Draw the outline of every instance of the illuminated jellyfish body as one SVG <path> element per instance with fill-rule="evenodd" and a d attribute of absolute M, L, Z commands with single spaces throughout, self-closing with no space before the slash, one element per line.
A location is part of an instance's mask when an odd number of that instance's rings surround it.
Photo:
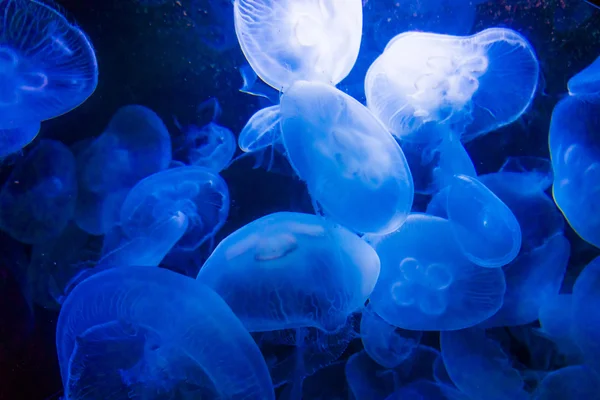
<path fill-rule="evenodd" d="M 515 216 L 507 205 L 491 191 L 478 179 L 464 175 L 455 175 L 450 181 L 448 186 L 444 191 L 437 194 L 432 201 L 435 204 L 428 208 L 428 213 L 445 217 L 451 222 L 452 228 L 456 241 L 467 258 L 476 264 L 485 267 L 500 267 L 509 263 L 518 255 L 521 245 L 521 229 Z M 436 211 L 432 210 L 435 205 Z"/>
<path fill-rule="evenodd" d="M 351 70 L 358 56 L 362 32 L 362 0 L 348 0 L 341 2 L 330 2 L 306 0 L 234 0 L 234 14 L 235 30 L 242 50 L 249 63 L 260 78 L 275 89 L 284 91 L 296 80 L 306 80 L 322 82 L 334 85 L 340 82 Z"/>
<path fill-rule="evenodd" d="M 3 17 L 0 26 L 0 129 L 16 128 L 28 126 L 33 123 L 57 117 L 75 108 L 86 100 L 94 91 L 97 85 L 98 73 L 96 58 L 92 47 L 85 34 L 77 27 L 71 24 L 59 13 L 41 2 L 28 0 L 5 0 L 0 6 Z"/>
<path fill-rule="evenodd" d="M 568 90 L 570 95 L 596 95 L 600 94 L 600 57 L 599 57 L 587 67 L 571 78 L 568 82 Z"/>
<path fill-rule="evenodd" d="M 249 331 L 264 331 L 310 327 L 333 331 L 342 326 L 350 314 L 363 306 L 374 286 L 379 274 L 379 260 L 373 249 L 358 237 L 343 227 L 331 224 L 314 215 L 286 212 L 267 215 L 248 224 L 231 234 L 220 243 L 200 270 L 197 279 L 217 292 L 230 306 Z"/>
<path fill-rule="evenodd" d="M 405 156 L 394 138 L 366 108 L 351 97 L 331 86 L 320 83 L 302 81 L 295 83 L 281 98 L 281 126 L 283 143 L 290 163 L 300 178 L 306 182 L 310 195 L 326 214 L 347 227 L 358 232 L 382 234 L 392 232 L 400 226 L 410 211 L 413 199 L 413 181 Z"/>
<path fill-rule="evenodd" d="M 238 144 L 240 149 L 245 152 L 252 152 L 260 150 L 273 145 L 280 140 L 281 132 L 280 124 L 281 120 L 280 106 L 276 105 L 261 109 L 252 115 L 238 136 Z"/>
<path fill-rule="evenodd" d="M 360 327 L 360 333 L 364 349 L 371 358 L 379 364 L 387 368 L 394 368 L 411 356 L 413 351 L 419 344 L 423 333 L 419 331 L 410 331 L 397 328 L 387 323 L 373 311 L 371 307 L 368 306 L 363 310 Z"/>
<path fill-rule="evenodd" d="M 177 236 L 181 235 L 181 228 L 187 227 L 175 247 L 182 250 L 194 250 L 211 237 L 221 228 L 227 218 L 229 210 L 229 192 L 225 181 L 217 174 L 205 168 L 190 166 L 185 166 L 160 172 L 145 178 L 132 188 L 122 205 L 120 216 L 121 228 L 128 239 L 143 238 L 158 225 L 176 216 L 171 233 Z"/>
<path fill-rule="evenodd" d="M 573 320 L 573 337 L 575 342 L 579 346 L 584 357 L 587 365 L 600 374 L 600 342 L 598 339 L 598 332 L 600 328 L 600 315 L 597 313 L 600 306 L 600 257 L 597 257 L 588 264 L 577 278 L 573 288 L 572 306 Z"/>
<path fill-rule="evenodd" d="M 502 28 L 491 28 L 468 37 L 459 37 L 421 32 L 407 32 L 393 38 L 382 53 L 370 67 L 365 80 L 365 89 L 368 107 L 397 138 L 417 142 L 429 142 L 448 130 L 460 136 L 463 141 L 467 141 L 515 121 L 530 105 L 538 84 L 539 65 L 533 49 L 526 39 L 513 30 Z M 439 129 L 439 124 L 446 126 L 447 130 Z"/>
<path fill-rule="evenodd" d="M 451 223 L 445 219 L 423 214 L 411 214 L 397 232 L 376 239 L 373 244 L 381 260 L 381 273 L 374 290 L 370 297 L 370 305 L 377 314 L 388 323 L 404 329 L 417 330 L 454 330 L 476 325 L 496 313 L 501 307 L 506 286 L 503 271 L 499 268 L 482 268 L 469 261 L 461 251 L 455 237 Z"/>
<path fill-rule="evenodd" d="M 211 122 L 201 127 L 192 124 L 184 127 L 176 119 L 175 124 L 182 131 L 182 135 L 174 139 L 173 152 L 173 158 L 186 164 L 203 167 L 219 172 L 227 167 L 231 160 L 236 149 L 236 139 L 232 132 L 227 128 L 220 125 L 216 122 L 221 114 L 221 108 L 216 98 L 210 98 L 199 105 L 198 112 L 210 111 L 212 115 Z"/>
<path fill-rule="evenodd" d="M 192 279 L 165 269 L 138 267 L 121 267 L 99 272 L 76 286 L 64 303 L 58 320 L 56 342 L 62 380 L 66 399 L 110 398 L 114 399 L 147 398 L 215 398 L 274 399 L 273 390 L 265 361 L 252 338 L 222 299 L 209 289 Z"/>
<path fill-rule="evenodd" d="M 600 376 L 596 373 L 583 365 L 575 365 L 565 367 L 549 373 L 544 378 L 533 393 L 531 399 L 534 400 L 572 400 L 585 399 L 596 400 L 600 399 L 598 392 L 598 388 L 600 385 Z"/>
<path fill-rule="evenodd" d="M 77 196 L 77 187 L 75 158 L 68 148 L 59 142 L 50 140 L 42 140 L 29 154 L 16 165 L 0 192 L 0 227 L 14 238 L 24 243 L 32 244 L 42 242 L 59 235 L 73 215 Z"/>
<path fill-rule="evenodd" d="M 596 94 L 567 96 L 556 105 L 553 112 L 550 127 L 549 141 L 552 164 L 554 172 L 553 197 L 556 203 L 571 226 L 581 238 L 595 246 L 600 248 L 600 216 L 597 196 L 600 191 L 600 137 L 598 133 L 600 129 L 600 93 Z M 569 83 L 573 82 L 580 75 L 576 75 Z M 594 87 L 591 83 L 584 87 L 589 88 Z M 584 75 L 587 84 L 588 75 Z"/>
<path fill-rule="evenodd" d="M 529 394 L 525 391 L 523 377 L 511 364 L 510 356 L 503 350 L 499 342 L 488 336 L 484 329 L 476 327 L 457 331 L 441 332 L 440 337 L 441 353 L 446 370 L 453 383 L 470 398 L 475 399 L 503 400 L 508 399 L 529 399 Z"/>
<path fill-rule="evenodd" d="M 40 122 L 32 122 L 16 128 L 0 129 L 0 158 L 4 157 L 17 152 L 33 141 L 39 132 L 40 128 Z"/>
<path fill-rule="evenodd" d="M 171 160 L 171 143 L 168 131 L 161 119 L 150 109 L 137 105 L 130 105 L 119 108 L 102 134 L 79 152 L 77 156 L 78 176 L 80 195 L 78 199 L 75 220 L 79 227 L 90 233 L 99 235 L 108 232 L 118 221 L 118 216 L 121 205 L 130 188 L 142 179 L 169 167 Z"/>
<path fill-rule="evenodd" d="M 477 176 L 474 165 L 465 149 L 458 139 L 450 136 L 439 141 L 428 143 L 402 142 L 401 147 L 406 157 L 413 179 L 416 193 L 431 195 L 437 193 L 451 183 L 454 175 L 460 174 L 473 177 Z"/>

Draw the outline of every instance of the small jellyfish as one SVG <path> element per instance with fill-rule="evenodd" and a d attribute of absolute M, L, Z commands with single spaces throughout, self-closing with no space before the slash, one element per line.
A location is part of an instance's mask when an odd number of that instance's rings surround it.
<path fill-rule="evenodd" d="M 392 232 L 402 224 L 411 208 L 414 194 L 412 177 L 405 156 L 396 141 L 374 116 L 360 103 L 332 86 L 320 83 L 303 81 L 295 83 L 281 98 L 281 121 L 282 137 L 288 159 L 299 177 L 306 182 L 311 198 L 321 207 L 325 214 L 356 232 L 381 234 Z"/>
<path fill-rule="evenodd" d="M 168 168 L 171 162 L 171 142 L 168 130 L 158 115 L 148 108 L 137 105 L 129 105 L 119 109 L 111 119 L 103 134 L 79 150 L 77 157 L 79 191 L 75 219 L 80 228 L 92 234 L 98 235 L 105 234 L 118 222 L 117 217 L 126 194 L 141 179 Z"/>
<path fill-rule="evenodd" d="M 370 306 L 367 306 L 362 313 L 360 328 L 360 334 L 364 348 L 368 355 L 379 364 L 387 368 L 394 368 L 411 356 L 413 351 L 420 343 L 422 335 L 422 331 L 410 331 L 397 328 L 387 323 L 372 310 Z"/>
<path fill-rule="evenodd" d="M 397 138 L 417 142 L 427 142 L 440 137 L 439 124 L 443 125 L 466 141 L 513 122 L 523 114 L 531 103 L 537 87 L 539 71 L 539 64 L 533 49 L 526 39 L 516 32 L 506 28 L 491 28 L 468 37 L 460 37 L 422 32 L 407 32 L 394 37 L 388 44 L 383 53 L 370 67 L 365 80 L 365 89 L 368 107 Z"/>
<path fill-rule="evenodd" d="M 174 139 L 173 152 L 173 158 L 183 162 L 187 165 L 204 167 L 214 171 L 219 172 L 228 166 L 236 150 L 236 140 L 232 132 L 227 128 L 216 123 L 221 111 L 220 106 L 217 100 L 213 98 L 203 103 L 199 106 L 199 111 L 207 107 L 212 103 L 213 112 L 212 121 L 201 127 L 194 125 L 189 125 L 184 127 L 175 119 L 176 126 L 182 131 L 182 135 Z"/>
<path fill-rule="evenodd" d="M 501 400 L 509 399 L 520 400 L 526 400 L 530 397 L 525 390 L 523 376 L 511 365 L 511 358 L 494 338 L 488 336 L 484 329 L 476 327 L 457 331 L 445 331 L 440 333 L 440 348 L 446 370 L 453 383 L 464 393 L 471 398 L 478 399 Z"/>
<path fill-rule="evenodd" d="M 379 260 L 373 249 L 357 236 L 341 226 L 333 225 L 314 215 L 284 212 L 265 216 L 244 226 L 227 237 L 220 243 L 200 270 L 197 279 L 217 292 L 230 306 L 249 331 L 265 331 L 313 327 L 328 331 L 334 331 L 344 324 L 349 315 L 362 307 L 372 290 L 379 274 Z"/>
<path fill-rule="evenodd" d="M 0 129 L 17 128 L 29 126 L 35 122 L 51 119 L 68 112 L 84 102 L 95 90 L 98 79 L 98 68 L 94 50 L 85 34 L 77 27 L 66 20 L 59 12 L 40 2 L 31 0 L 5 0 L 0 5 L 0 10 L 3 17 L 0 23 L 0 79 L 2 83 L 0 91 Z"/>
<path fill-rule="evenodd" d="M 277 105 L 264 108 L 256 112 L 248 121 L 238 136 L 238 144 L 240 149 L 245 152 L 252 152 L 260 150 L 273 145 L 280 140 L 281 132 L 280 124 L 281 120 L 280 106 Z"/>
<path fill-rule="evenodd" d="M 456 241 L 451 222 L 444 219 L 424 214 L 411 214 L 397 232 L 382 237 L 372 243 L 381 260 L 381 273 L 374 290 L 370 297 L 370 305 L 377 314 L 389 324 L 405 329 L 416 330 L 456 330 L 476 325 L 496 313 L 502 305 L 506 286 L 503 271 L 499 268 L 482 268 L 466 258 Z"/>
<path fill-rule="evenodd" d="M 261 79 L 277 90 L 285 90 L 296 80 L 306 80 L 322 82 L 334 85 L 340 82 L 351 70 L 358 56 L 362 32 L 362 7 L 361 0 L 346 0 L 342 2 L 316 2 L 309 0 L 234 0 L 234 14 L 235 30 L 242 50 L 249 63 Z"/>
<path fill-rule="evenodd" d="M 146 237 L 156 224 L 174 217 L 179 218 L 182 213 L 186 220 L 187 229 L 175 247 L 184 250 L 195 250 L 207 240 L 213 237 L 222 226 L 227 218 L 229 211 L 229 193 L 227 185 L 221 177 L 212 171 L 202 167 L 189 166 L 164 170 L 142 180 L 130 190 L 122 205 L 120 216 L 121 229 L 129 239 Z M 174 229 L 174 234 L 179 235 L 179 229 Z"/>
<path fill-rule="evenodd" d="M 75 158 L 69 149 L 61 143 L 53 140 L 42 140 L 27 156 L 18 162 L 0 192 L 0 228 L 16 239 L 24 243 L 31 244 L 43 242 L 59 235 L 73 216 L 77 194 L 77 186 Z"/>
<path fill-rule="evenodd" d="M 0 158 L 2 158 L 18 152 L 34 140 L 38 134 L 41 126 L 39 122 L 32 122 L 16 128 L 0 129 Z"/>
<path fill-rule="evenodd" d="M 583 239 L 596 247 L 600 247 L 600 215 L 597 198 L 600 191 L 600 142 L 597 133 L 600 129 L 600 95 L 571 95 L 562 99 L 554 108 L 550 124 L 549 143 L 552 164 L 554 172 L 553 195 L 555 202 L 575 232 Z"/>
<path fill-rule="evenodd" d="M 238 398 L 262 400 L 275 398 L 267 367 L 259 349 L 250 335 L 223 300 L 207 287 L 188 277 L 161 268 L 123 267 L 105 270 L 86 279 L 74 288 L 63 305 L 57 323 L 56 344 L 65 398 L 72 399 L 104 398 L 117 399 L 142 398 L 146 399 L 169 398 Z"/>
<path fill-rule="evenodd" d="M 428 213 L 446 217 L 451 222 L 456 241 L 467 258 L 476 264 L 485 267 L 500 267 L 509 263 L 518 255 L 521 245 L 521 230 L 518 221 L 510 209 L 491 191 L 477 179 L 463 175 L 455 175 L 446 189 L 435 196 L 432 200 L 433 206 L 428 208 Z"/>
<path fill-rule="evenodd" d="M 551 161 L 546 158 L 528 156 L 508 157 L 499 172 L 509 174 L 503 175 L 503 179 L 511 177 L 511 183 L 516 184 L 516 180 L 520 181 L 520 186 L 519 190 L 533 193 L 535 192 L 539 193 L 545 191 L 552 185 L 553 179 L 553 173 Z M 518 178 L 514 175 L 519 174 Z"/>

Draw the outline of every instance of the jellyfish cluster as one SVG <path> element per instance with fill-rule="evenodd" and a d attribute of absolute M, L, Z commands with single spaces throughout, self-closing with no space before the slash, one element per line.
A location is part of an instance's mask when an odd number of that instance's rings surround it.
<path fill-rule="evenodd" d="M 57 313 L 55 350 L 64 400 L 282 399 L 287 400 L 593 400 L 600 396 L 600 57 L 569 78 L 549 116 L 544 153 L 509 155 L 494 169 L 483 168 L 480 161 L 497 149 L 476 145 L 485 137 L 499 138 L 532 113 L 533 101 L 545 95 L 539 53 L 525 33 L 503 26 L 475 26 L 475 16 L 483 1 L 263 0 L 209 1 L 205 12 L 240 45 L 242 95 L 251 106 L 238 133 L 225 116 L 243 110 L 222 110 L 217 92 L 196 101 L 196 120 L 160 113 L 143 104 L 121 104 L 95 133 L 70 143 L 38 133 L 50 120 L 74 111 L 95 93 L 99 75 L 96 51 L 87 35 L 59 8 L 40 0 L 0 0 L 0 157 L 5 159 L 0 197 L 0 267 L 8 267 L 31 306 Z M 291 198 L 286 210 L 253 203 L 254 214 L 240 216 L 245 200 L 232 176 L 234 170 L 256 192 L 251 173 L 256 169 L 300 187 L 306 201 L 278 186 L 274 192 Z M 159 11 L 173 2 L 162 0 L 136 0 L 137 6 Z M 592 255 L 583 263 L 573 261 L 582 251 Z M 214 50 L 209 32 L 200 40 Z"/>

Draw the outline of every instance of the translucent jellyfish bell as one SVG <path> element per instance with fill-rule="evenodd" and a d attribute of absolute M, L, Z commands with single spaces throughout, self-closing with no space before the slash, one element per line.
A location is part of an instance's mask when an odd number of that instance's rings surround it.
<path fill-rule="evenodd" d="M 86 35 L 77 27 L 71 24 L 59 13 L 41 2 L 29 0 L 5 0 L 0 5 L 0 11 L 3 16 L 0 26 L 0 79 L 2 83 L 0 91 L 0 129 L 21 127 L 36 121 L 42 121 L 62 115 L 84 102 L 95 90 L 98 78 L 98 69 L 94 51 Z"/>
<path fill-rule="evenodd" d="M 483 268 L 474 264 L 464 256 L 454 238 L 451 223 L 444 219 L 423 214 L 411 214 L 397 232 L 384 236 L 374 244 L 381 261 L 381 273 L 374 290 L 370 297 L 370 304 L 375 312 L 388 323 L 404 329 L 419 330 L 455 330 L 475 325 L 490 317 L 500 309 L 506 288 L 504 274 L 500 268 Z"/>
<path fill-rule="evenodd" d="M 280 123 L 281 117 L 280 106 L 277 105 L 264 108 L 256 112 L 248 121 L 238 136 L 238 144 L 241 150 L 245 152 L 251 152 L 260 150 L 272 145 L 280 139 L 281 133 Z"/>
<path fill-rule="evenodd" d="M 61 143 L 53 140 L 42 140 L 30 153 L 17 164 L 3 186 L 0 192 L 0 227 L 14 238 L 24 243 L 32 244 L 43 242 L 60 234 L 74 214 L 77 191 L 76 169 L 75 158 L 69 149 Z"/>
<path fill-rule="evenodd" d="M 64 303 L 57 322 L 56 344 L 65 397 L 70 399 L 99 398 L 121 399 L 140 398 L 150 399 L 167 398 L 184 398 L 275 399 L 268 370 L 260 351 L 250 335 L 223 300 L 207 287 L 190 278 L 165 269 L 140 267 L 122 267 L 109 269 L 95 274 L 76 286 Z"/>
<path fill-rule="evenodd" d="M 176 248 L 187 250 L 193 250 L 197 248 L 205 241 L 213 236 L 223 226 L 229 211 L 229 193 L 227 185 L 221 177 L 212 171 L 202 167 L 186 166 L 159 172 L 144 179 L 131 189 L 122 205 L 120 217 L 122 229 L 129 238 L 145 237 L 155 224 L 183 214 L 187 220 L 187 229 L 185 233 L 177 243 Z M 180 233 L 175 229 L 176 234 Z"/>
<path fill-rule="evenodd" d="M 440 135 L 438 125 L 443 124 L 467 141 L 515 121 L 529 106 L 537 88 L 539 67 L 535 53 L 526 39 L 516 32 L 506 28 L 491 28 L 468 37 L 460 37 L 421 32 L 409 32 L 398 35 L 390 41 L 382 55 L 371 66 L 364 81 L 368 107 L 388 128 L 396 137 L 417 142 L 426 142 Z"/>
<path fill-rule="evenodd" d="M 38 134 L 41 126 L 39 122 L 32 122 L 16 128 L 8 129 L 0 129 L 0 158 L 8 156 L 19 151 L 33 141 Z"/>
<path fill-rule="evenodd" d="M 249 63 L 261 79 L 277 90 L 285 90 L 296 80 L 311 80 L 335 85 L 348 75 L 358 56 L 362 32 L 362 0 L 346 0 L 338 1 L 318 0 L 234 0 L 234 17 L 236 33 L 243 52 Z"/>
<path fill-rule="evenodd" d="M 250 331 L 267 331 L 307 327 L 313 327 L 328 331 L 334 331 L 343 325 L 350 314 L 363 306 L 374 286 L 379 274 L 379 260 L 372 248 L 357 236 L 341 226 L 331 224 L 314 215 L 286 212 L 267 215 L 248 224 L 231 234 L 220 243 L 200 270 L 197 279 L 220 294 Z"/>
<path fill-rule="evenodd" d="M 599 57 L 587 67 L 571 78 L 568 82 L 568 90 L 570 95 L 600 95 L 600 57 Z"/>
<path fill-rule="evenodd" d="M 296 83 L 283 94 L 281 101 L 281 120 L 282 138 L 289 161 L 300 178 L 305 182 L 314 201 L 318 202 L 326 214 L 350 229 L 366 233 L 388 233 L 397 229 L 405 219 L 412 205 L 414 191 L 412 177 L 405 157 L 397 142 L 373 115 L 365 107 L 349 96 L 333 87 L 322 83 L 301 81 Z"/>

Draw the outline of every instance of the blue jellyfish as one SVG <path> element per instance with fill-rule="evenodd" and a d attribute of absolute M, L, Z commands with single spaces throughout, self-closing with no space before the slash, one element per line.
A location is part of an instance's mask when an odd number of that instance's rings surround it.
<path fill-rule="evenodd" d="M 372 310 L 372 307 L 368 306 L 362 312 L 360 328 L 360 334 L 364 348 L 368 355 L 379 364 L 387 368 L 394 368 L 411 356 L 413 351 L 420 343 L 422 335 L 422 331 L 412 331 L 399 329 L 387 323 Z"/>
<path fill-rule="evenodd" d="M 524 387 L 525 384 L 521 375 L 511 364 L 510 356 L 503 350 L 501 346 L 494 338 L 488 337 L 485 330 L 481 328 L 475 327 L 457 331 L 445 331 L 440 333 L 440 344 L 442 356 L 447 373 L 456 387 L 471 398 L 476 399 L 503 400 L 507 399 L 526 400 L 529 396 Z"/>
<path fill-rule="evenodd" d="M 600 316 L 598 312 L 600 308 L 600 257 L 597 257 L 586 266 L 578 277 L 573 287 L 572 307 L 573 335 L 575 341 L 580 348 L 587 364 L 597 372 L 600 373 L 600 342 L 598 339 L 598 333 L 600 329 Z"/>
<path fill-rule="evenodd" d="M 122 202 L 130 189 L 143 178 L 168 168 L 171 162 L 171 143 L 168 131 L 161 119 L 150 109 L 137 105 L 129 105 L 119 109 L 111 119 L 103 134 L 87 145 L 83 144 L 77 156 L 78 176 L 80 195 L 78 199 L 75 220 L 79 227 L 88 232 L 96 235 L 105 234 L 118 222 L 117 218 Z"/>
<path fill-rule="evenodd" d="M 0 78 L 2 82 L 0 93 L 0 129 L 25 127 L 37 122 L 53 118 L 68 112 L 84 102 L 95 90 L 98 79 L 98 68 L 93 48 L 85 34 L 77 27 L 71 24 L 59 13 L 41 2 L 30 0 L 4 0 L 0 6 L 3 17 L 0 27 Z"/>
<path fill-rule="evenodd" d="M 571 96 L 586 95 L 596 95 L 600 94 L 600 56 L 587 67 L 571 78 L 568 82 L 568 91 Z"/>
<path fill-rule="evenodd" d="M 258 96 L 263 103 L 267 103 L 270 105 L 279 103 L 280 92 L 268 85 L 258 78 L 258 76 L 249 64 L 246 64 L 239 67 L 239 71 L 242 79 L 242 86 L 239 90 L 240 92 L 254 96 Z"/>
<path fill-rule="evenodd" d="M 27 156 L 18 162 L 0 192 L 0 228 L 21 242 L 31 244 L 43 242 L 59 235 L 74 214 L 77 191 L 76 166 L 74 157 L 70 150 L 60 142 L 49 140 L 42 140 Z"/>
<path fill-rule="evenodd" d="M 280 106 L 276 105 L 261 109 L 252 115 L 238 136 L 238 144 L 240 149 L 245 152 L 252 152 L 260 150 L 273 145 L 280 140 L 281 132 L 280 122 L 281 120 Z"/>
<path fill-rule="evenodd" d="M 401 147 L 406 157 L 413 178 L 415 189 L 415 193 L 430 195 L 435 194 L 450 184 L 454 175 L 460 174 L 473 177 L 477 176 L 473 162 L 459 140 L 450 136 L 441 140 L 430 143 L 417 143 L 405 141 L 401 142 Z"/>
<path fill-rule="evenodd" d="M 504 186 L 509 187 L 515 185 L 519 186 L 518 190 L 523 192 L 538 194 L 545 191 L 552 186 L 553 178 L 553 173 L 551 161 L 547 158 L 528 156 L 521 156 L 517 157 L 508 157 L 498 172 L 509 173 L 501 176 L 508 181 Z M 516 186 L 513 190 L 517 190 Z"/>
<path fill-rule="evenodd" d="M 2 158 L 18 152 L 34 140 L 38 134 L 41 126 L 39 122 L 32 122 L 16 128 L 0 129 L 0 158 Z"/>
<path fill-rule="evenodd" d="M 181 227 L 185 224 L 187 228 L 177 243 L 175 247 L 184 250 L 194 250 L 207 240 L 213 237 L 218 230 L 222 227 L 229 213 L 229 193 L 227 185 L 221 177 L 212 171 L 202 167 L 187 166 L 169 169 L 150 176 L 141 181 L 131 189 L 121 207 L 120 218 L 121 229 L 129 239 L 144 237 L 156 226 L 171 218 L 176 217 L 173 234 L 179 236 Z M 172 240 L 165 237 L 164 240 Z"/>
<path fill-rule="evenodd" d="M 397 229 L 405 219 L 412 205 L 413 197 L 413 181 L 405 156 L 396 141 L 374 116 L 362 105 L 346 94 L 329 85 L 313 82 L 296 82 L 281 98 L 281 118 L 282 138 L 289 161 L 300 178 L 306 182 L 310 195 L 326 214 L 350 229 L 364 233 L 389 233 Z"/>
<path fill-rule="evenodd" d="M 358 56 L 362 32 L 362 7 L 361 0 L 350 0 L 342 2 L 315 2 L 307 0 L 234 0 L 234 14 L 235 30 L 242 50 L 249 63 L 263 81 L 278 90 L 285 90 L 296 80 L 306 80 L 322 82 L 334 85 L 340 82 L 351 70 Z"/>
<path fill-rule="evenodd" d="M 411 214 L 397 232 L 374 239 L 373 245 L 381 260 L 381 274 L 370 297 L 370 304 L 375 312 L 389 324 L 405 329 L 416 330 L 454 330 L 476 325 L 496 313 L 501 308 L 506 287 L 502 268 L 482 268 L 469 261 L 461 251 L 453 232 L 452 223 L 445 219 L 423 214 Z"/>
<path fill-rule="evenodd" d="M 417 142 L 428 142 L 449 131 L 467 141 L 515 121 L 524 113 L 531 103 L 537 87 L 539 71 L 539 64 L 533 49 L 526 39 L 516 32 L 506 28 L 491 28 L 468 37 L 460 37 L 421 32 L 407 32 L 393 38 L 382 53 L 370 67 L 365 80 L 365 89 L 368 107 L 397 138 Z M 440 125 L 444 125 L 447 129 L 440 129 Z"/>
<path fill-rule="evenodd" d="M 265 360 L 252 338 L 222 299 L 209 289 L 192 279 L 164 269 L 139 267 L 123 267 L 109 269 L 95 274 L 76 286 L 64 303 L 57 322 L 56 342 L 61 375 L 66 399 L 108 398 L 115 399 L 176 397 L 181 398 L 219 398 L 275 399 Z"/>
<path fill-rule="evenodd" d="M 537 332 L 539 336 L 546 337 L 554 343 L 560 353 L 580 362 L 583 358 L 581 350 L 576 341 L 574 331 L 573 294 L 554 294 L 556 295 L 546 297 L 539 309 L 538 319 L 541 327 Z"/>
<path fill-rule="evenodd" d="M 521 247 L 522 235 L 519 222 L 508 206 L 490 190 L 478 179 L 464 175 L 455 175 L 444 193 L 447 218 L 452 224 L 452 228 L 459 246 L 468 259 L 478 265 L 485 267 L 499 267 L 507 264 L 516 258 Z"/>
<path fill-rule="evenodd" d="M 220 243 L 200 270 L 197 279 L 222 296 L 249 331 L 265 331 L 306 327 L 313 327 L 328 331 L 334 331 L 344 324 L 349 315 L 362 307 L 372 291 L 379 274 L 379 260 L 372 248 L 358 237 L 343 227 L 329 223 L 314 215 L 285 212 L 265 216 L 244 226 L 227 237 Z"/>
<path fill-rule="evenodd" d="M 597 388 L 600 387 L 600 376 L 595 372 L 584 365 L 574 365 L 558 369 L 547 374 L 533 393 L 532 392 L 531 400 L 577 400 L 581 399 L 600 400 L 600 395 Z"/>
<path fill-rule="evenodd" d="M 595 94 L 575 95 L 568 96 L 559 102 L 554 108 L 550 125 L 549 142 L 552 164 L 554 171 L 553 198 L 571 226 L 581 238 L 595 246 L 600 248 L 600 214 L 595 200 L 600 189 L 600 142 L 596 133 L 600 128 L 600 93 Z M 584 74 L 583 79 L 590 79 L 590 75 Z M 588 84 L 585 88 L 592 88 L 594 85 Z M 580 75 L 576 75 L 571 82 Z"/>
<path fill-rule="evenodd" d="M 216 121 L 221 113 L 219 104 L 216 99 L 210 99 L 206 102 L 201 104 L 199 108 L 203 108 L 205 103 L 209 102 L 214 104 L 214 108 L 212 121 L 201 127 L 194 125 L 190 125 L 183 127 L 176 119 L 175 122 L 178 128 L 182 131 L 182 135 L 174 139 L 173 150 L 173 158 L 183 162 L 187 165 L 191 165 L 205 167 L 214 171 L 219 172 L 228 166 L 236 150 L 236 139 L 232 132 L 227 128 L 218 124 Z"/>

